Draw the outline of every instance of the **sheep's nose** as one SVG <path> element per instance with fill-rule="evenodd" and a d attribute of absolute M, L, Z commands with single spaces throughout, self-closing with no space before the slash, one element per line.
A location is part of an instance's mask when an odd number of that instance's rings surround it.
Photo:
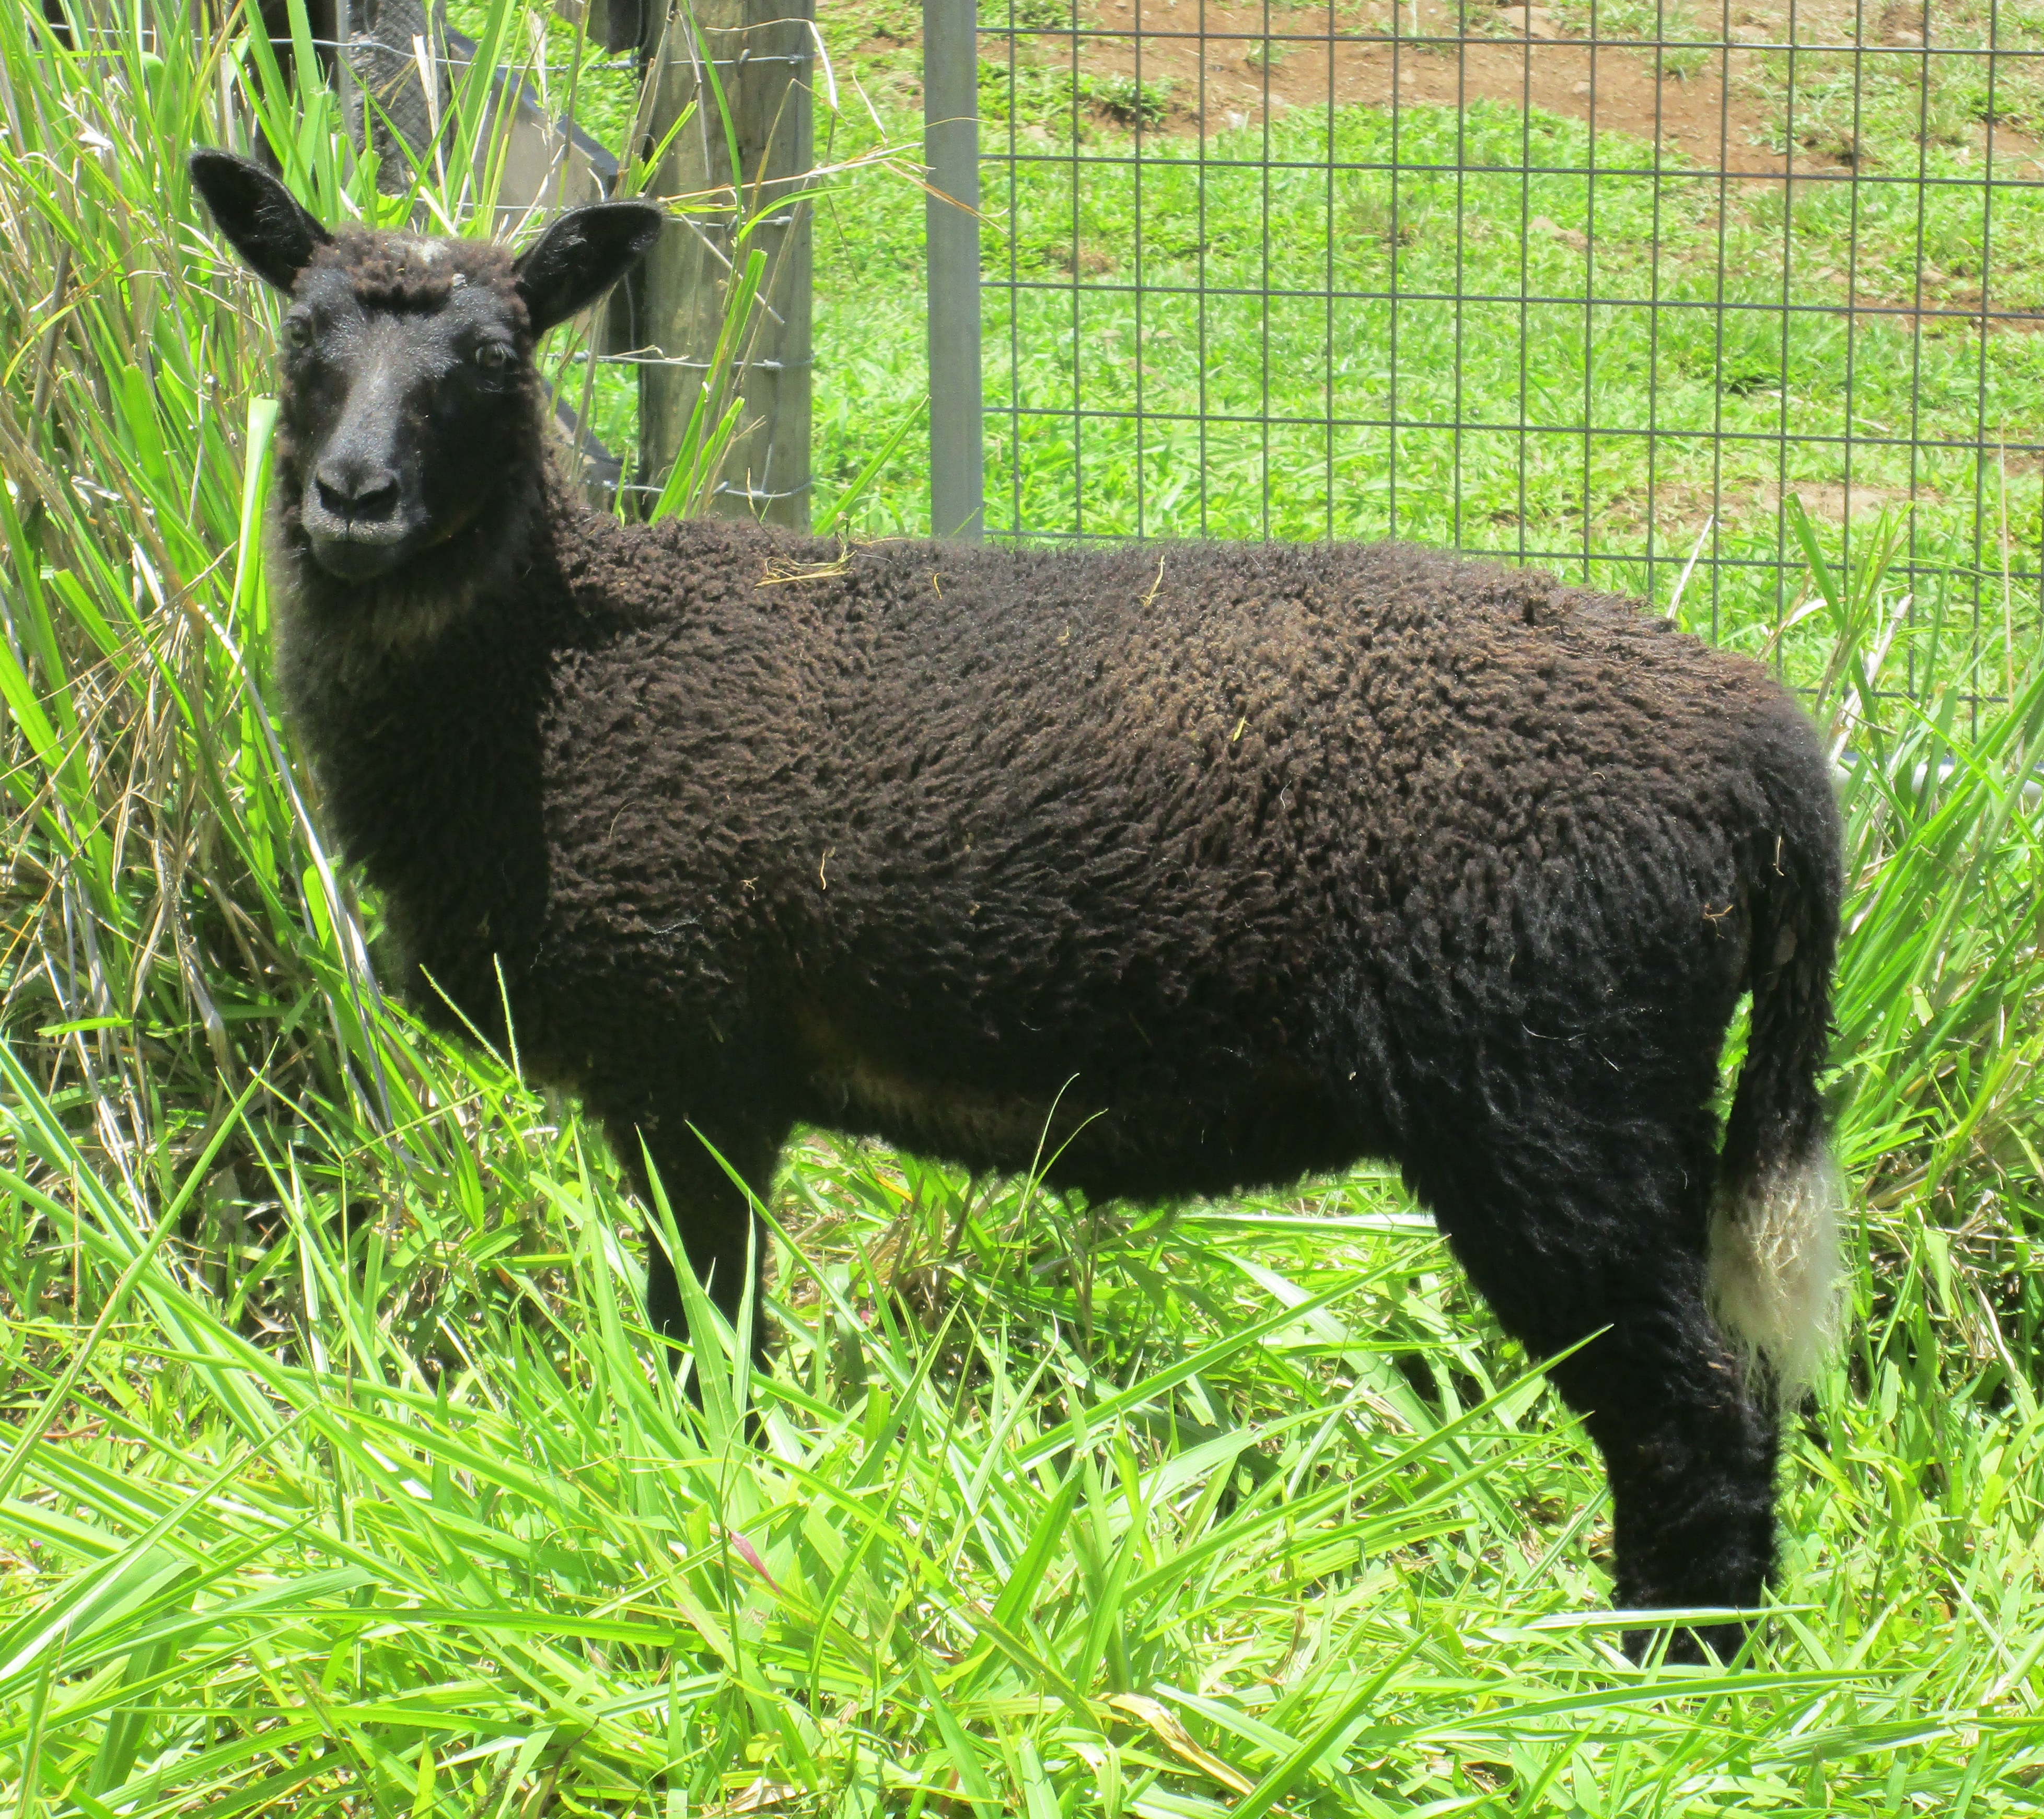
<path fill-rule="evenodd" d="M 355 459 L 336 459 L 321 463 L 315 474 L 322 505 L 335 516 L 352 520 L 375 520 L 390 516 L 398 502 L 399 486 L 396 473 L 387 466 Z"/>

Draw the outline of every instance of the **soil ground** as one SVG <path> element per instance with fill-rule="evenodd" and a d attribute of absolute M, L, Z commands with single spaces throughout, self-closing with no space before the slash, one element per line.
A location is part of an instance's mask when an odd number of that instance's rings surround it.
<path fill-rule="evenodd" d="M 1249 125 L 1289 108 L 1401 102 L 1454 106 L 1481 98 L 1539 109 L 1666 147 L 1695 167 L 1779 177 L 1795 170 L 1851 169 L 1857 148 L 1834 134 L 1812 134 L 1792 150 L 1782 127 L 1781 71 L 1790 30 L 1805 64 L 1826 53 L 1854 53 L 1877 71 L 1911 72 L 1923 61 L 1924 7 L 1895 0 L 1878 11 L 1838 0 L 1786 7 L 1734 7 L 1700 24 L 1667 7 L 1664 33 L 1673 49 L 1637 41 L 1654 36 L 1650 6 L 1643 30 L 1589 37 L 1586 6 L 1521 7 L 1366 0 L 1362 6 L 1217 4 L 1201 0 L 1102 0 L 1081 12 L 1076 29 L 1031 24 L 1043 10 L 1024 1 L 1016 7 L 1018 61 L 1163 86 L 1162 114 L 1151 130 L 1212 132 Z M 2004 119 L 1961 129 L 2001 177 L 2044 178 L 2044 146 Z M 904 10 L 881 7 L 859 51 L 871 57 L 917 42 Z M 1006 33 L 983 20 L 981 56 L 1001 57 Z M 1966 48 L 1965 31 L 1942 36 L 1933 29 L 1933 53 Z"/>

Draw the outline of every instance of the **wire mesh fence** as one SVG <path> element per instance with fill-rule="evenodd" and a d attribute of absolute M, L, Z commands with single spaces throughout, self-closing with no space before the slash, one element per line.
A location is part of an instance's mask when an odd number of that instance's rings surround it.
<path fill-rule="evenodd" d="M 1556 0 L 1546 10 L 1439 2 L 1212 5 L 1204 0 L 982 0 L 979 54 L 989 534 L 1024 538 L 1401 536 L 1531 562 L 1678 608 L 1692 628 L 1759 644 L 1792 612 L 1808 566 L 1801 529 L 1848 562 L 1892 550 L 1886 596 L 1899 612 L 1895 680 L 1911 690 L 2036 623 L 2039 590 L 2039 384 L 2044 372 L 2044 10 L 1998 4 L 1817 5 L 1773 0 L 1706 10 L 1685 0 Z"/>

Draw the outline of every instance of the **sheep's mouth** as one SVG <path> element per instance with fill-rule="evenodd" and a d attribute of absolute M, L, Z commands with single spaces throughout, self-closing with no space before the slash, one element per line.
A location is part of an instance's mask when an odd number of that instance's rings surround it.
<path fill-rule="evenodd" d="M 375 578 L 389 572 L 396 565 L 403 552 L 401 543 L 372 542 L 353 537 L 325 538 L 314 534 L 309 537 L 310 551 L 319 566 L 337 578 L 357 581 Z"/>
<path fill-rule="evenodd" d="M 332 511 L 313 493 L 308 497 L 300 517 L 312 557 L 320 567 L 338 578 L 352 581 L 369 580 L 388 573 L 418 543 L 423 527 L 396 510 L 371 517 Z"/>

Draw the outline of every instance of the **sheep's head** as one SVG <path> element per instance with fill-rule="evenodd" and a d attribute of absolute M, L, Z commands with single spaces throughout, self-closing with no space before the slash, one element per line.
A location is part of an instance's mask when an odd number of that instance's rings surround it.
<path fill-rule="evenodd" d="M 333 582 L 425 586 L 451 581 L 500 541 L 505 513 L 525 512 L 541 447 L 533 346 L 547 329 L 596 300 L 630 268 L 659 232 L 661 211 L 644 202 L 601 203 L 563 213 L 521 256 L 486 242 L 359 230 L 330 234 L 271 173 L 246 160 L 209 148 L 191 154 L 190 172 L 220 230 L 256 273 L 292 299 L 282 321 L 276 505 L 286 545 Z"/>

